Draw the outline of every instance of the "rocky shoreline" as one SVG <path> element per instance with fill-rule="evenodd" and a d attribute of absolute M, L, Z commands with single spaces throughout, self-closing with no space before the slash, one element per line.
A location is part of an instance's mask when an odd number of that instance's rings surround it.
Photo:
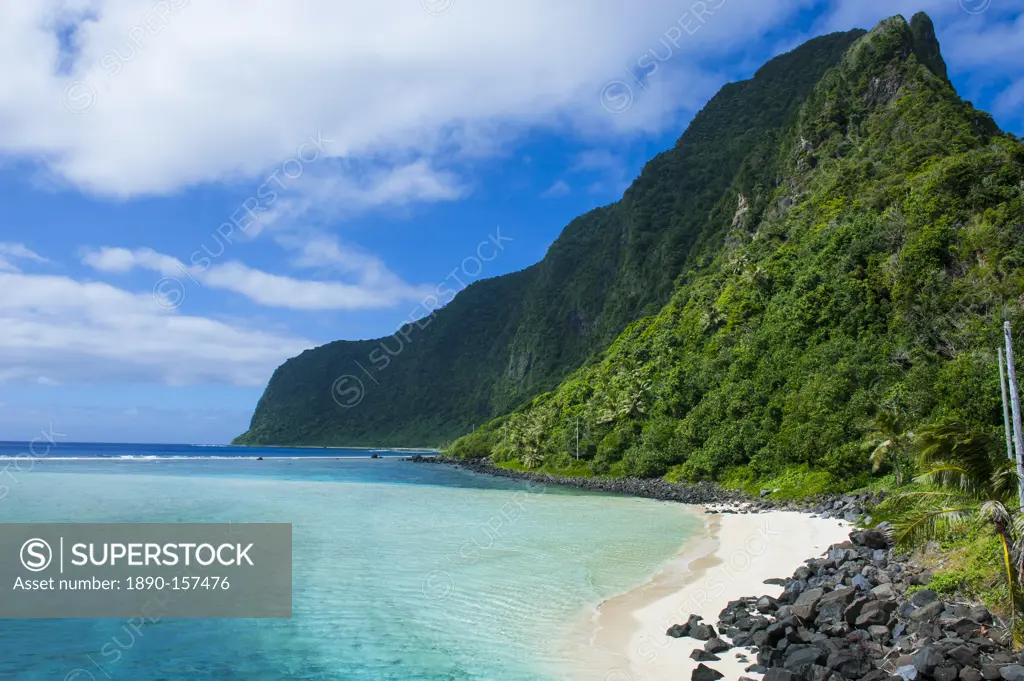
<path fill-rule="evenodd" d="M 745 671 L 764 675 L 764 681 L 841 681 L 846 678 L 867 681 L 1024 681 L 1024 653 L 1014 654 L 1007 626 L 982 606 L 945 601 L 924 586 L 932 579 L 929 571 L 893 551 L 885 522 L 874 529 L 852 530 L 849 541 L 832 545 L 824 556 L 810 558 L 790 577 L 765 582 L 785 589 L 779 598 L 753 595 L 732 601 L 719 615 L 717 628 L 693 614 L 686 623 L 674 625 L 665 634 L 676 639 L 685 636 L 705 642 L 703 650 L 695 650 L 691 657 L 700 663 L 691 675 L 692 681 L 716 681 L 725 675 L 709 666 L 730 652 L 741 660 L 757 659 Z M 803 502 L 773 502 L 767 489 L 758 499 L 708 483 L 689 485 L 658 480 L 573 478 L 501 469 L 486 461 L 463 461 L 442 457 L 414 456 L 409 461 L 448 464 L 479 473 L 667 501 L 704 505 L 706 513 L 753 513 L 786 510 L 871 524 L 866 510 L 885 497 L 881 494 L 833 495 Z"/>
<path fill-rule="evenodd" d="M 710 662 L 735 647 L 740 660 L 756 652 L 756 662 L 745 671 L 764 674 L 764 681 L 840 681 L 847 678 L 865 681 L 947 681 L 1024 681 L 1024 654 L 1015 654 L 1010 646 L 1010 631 L 983 606 L 942 601 L 933 590 L 918 588 L 931 580 L 925 569 L 894 557 L 884 525 L 877 529 L 853 530 L 849 541 L 833 545 L 825 556 L 808 560 L 789 578 L 770 582 L 785 588 L 780 597 L 754 596 L 733 600 L 719 615 L 717 630 L 697 617 L 669 629 L 666 635 L 677 638 L 684 636 L 706 641 L 704 649 L 695 651 L 693 659 Z M 715 681 L 724 675 L 703 664 L 692 673 L 692 681 Z"/>
<path fill-rule="evenodd" d="M 482 474 L 524 480 L 537 483 L 561 485 L 580 489 L 620 494 L 656 500 L 698 505 L 704 505 L 706 513 L 755 513 L 769 511 L 800 511 L 815 514 L 825 518 L 839 518 L 851 523 L 865 520 L 867 507 L 880 502 L 884 497 L 884 493 L 862 493 L 854 495 L 827 495 L 805 501 L 775 501 L 770 498 L 772 490 L 763 490 L 757 498 L 707 482 L 695 483 L 672 483 L 659 479 L 570 477 L 501 468 L 486 460 L 461 460 L 440 455 L 428 456 L 418 455 L 404 459 L 411 462 L 449 465 Z"/>

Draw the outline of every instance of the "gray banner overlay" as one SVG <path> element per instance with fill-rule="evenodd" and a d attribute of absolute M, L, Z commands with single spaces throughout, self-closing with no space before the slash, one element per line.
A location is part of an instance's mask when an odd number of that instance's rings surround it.
<path fill-rule="evenodd" d="M 0 618 L 137 618 L 155 621 L 165 618 L 290 618 L 292 614 L 292 526 L 288 524 L 134 524 L 52 524 L 48 523 L 0 524 Z"/>

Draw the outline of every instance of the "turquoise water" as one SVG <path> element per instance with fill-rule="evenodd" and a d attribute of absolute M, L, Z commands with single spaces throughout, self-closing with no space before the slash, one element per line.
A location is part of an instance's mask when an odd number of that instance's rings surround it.
<path fill-rule="evenodd" d="M 534 681 L 572 678 L 573 652 L 566 637 L 593 606 L 646 580 L 680 549 L 699 522 L 679 505 L 527 485 L 447 468 L 388 459 L 319 459 L 78 461 L 38 460 L 7 481 L 8 493 L 0 502 L 1 522 L 245 522 L 270 521 L 294 523 L 294 617 L 289 620 L 162 620 L 135 631 L 122 620 L 0 620 L 0 677 L 30 681 L 269 680 L 457 680 Z"/>
<path fill-rule="evenodd" d="M 34 442 L 0 441 L 0 459 L 48 459 L 120 458 L 125 459 L 165 458 L 236 458 L 279 457 L 366 457 L 369 453 L 368 449 L 356 449 L 313 447 L 294 448 L 286 447 L 248 447 L 225 445 L 98 443 L 65 442 L 61 433 L 42 431 Z M 432 453 L 437 450 L 403 450 L 402 455 L 415 452 Z M 379 451 L 383 453 L 401 455 L 397 452 Z"/>

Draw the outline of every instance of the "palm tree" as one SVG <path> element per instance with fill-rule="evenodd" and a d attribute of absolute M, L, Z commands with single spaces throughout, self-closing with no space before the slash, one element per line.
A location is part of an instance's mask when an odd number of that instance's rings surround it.
<path fill-rule="evenodd" d="M 1024 523 L 1017 495 L 1017 474 L 1012 462 L 1001 456 L 998 443 L 987 435 L 973 431 L 957 420 L 949 419 L 931 425 L 918 434 L 915 442 L 921 474 L 915 480 L 927 486 L 926 490 L 901 493 L 893 501 L 893 508 L 898 512 L 893 536 L 898 544 L 911 547 L 946 536 L 953 530 L 979 529 L 987 524 L 1001 540 L 1011 611 L 1011 621 L 1015 621 L 1016 603 L 1019 591 L 1024 543 Z"/>
<path fill-rule="evenodd" d="M 624 418 L 637 419 L 643 416 L 647 413 L 652 387 L 652 383 L 644 377 L 640 366 L 633 360 L 628 360 L 612 380 L 611 384 L 605 393 L 598 398 L 603 402 L 598 413 L 598 422 L 602 424 L 612 423 Z"/>
<path fill-rule="evenodd" d="M 524 435 L 523 417 L 517 414 L 512 414 L 501 428 L 500 433 L 499 442 L 495 449 L 498 461 L 504 461 L 516 458 L 523 449 Z"/>
<path fill-rule="evenodd" d="M 868 446 L 873 447 L 869 458 L 873 465 L 873 470 L 877 472 L 890 459 L 896 475 L 896 482 L 898 487 L 903 485 L 906 456 L 913 434 L 905 431 L 905 427 L 899 414 L 895 409 L 884 409 L 877 414 L 874 421 L 874 430 L 868 437 Z"/>
<path fill-rule="evenodd" d="M 511 461 L 517 459 L 527 468 L 531 469 L 543 464 L 547 453 L 550 449 L 551 427 L 553 410 L 551 406 L 541 404 L 528 411 L 512 413 L 501 428 L 499 439 L 494 451 L 498 461 Z"/>
<path fill-rule="evenodd" d="M 527 469 L 531 469 L 538 465 L 542 465 L 544 460 L 543 447 L 543 441 L 546 435 L 544 425 L 542 419 L 532 415 L 525 427 L 520 460 Z"/>
<path fill-rule="evenodd" d="M 651 382 L 640 378 L 638 375 L 631 375 L 631 379 L 623 395 L 620 407 L 620 413 L 624 416 L 631 418 L 638 418 L 646 414 L 647 410 L 648 397 L 652 386 Z"/>
<path fill-rule="evenodd" d="M 543 457 L 537 449 L 533 447 L 529 447 L 520 454 L 520 460 L 525 467 L 529 470 L 539 465 L 543 464 Z"/>

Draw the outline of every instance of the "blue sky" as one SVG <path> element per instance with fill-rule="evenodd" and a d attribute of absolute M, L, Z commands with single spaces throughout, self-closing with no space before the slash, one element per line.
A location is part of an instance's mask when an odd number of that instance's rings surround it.
<path fill-rule="evenodd" d="M 307 0 L 254 12 L 237 0 L 13 0 L 0 7 L 0 48 L 14 65 L 0 79 L 0 199 L 7 215 L 0 225 L 0 439 L 28 439 L 51 426 L 68 440 L 224 442 L 243 430 L 274 367 L 300 350 L 337 339 L 373 338 L 392 333 L 453 272 L 464 283 L 521 269 L 539 260 L 565 224 L 579 213 L 616 200 L 650 157 L 673 143 L 695 112 L 725 83 L 750 76 L 765 60 L 823 32 L 871 26 L 886 16 L 925 9 L 933 16 L 954 83 L 964 97 L 994 114 L 1002 128 L 1024 135 L 1024 2 L 1004 0 L 833 1 L 796 0 L 614 1 L 471 3 L 466 0 L 404 0 L 394 5 Z M 479 244 L 498 234 L 505 246 L 491 262 L 473 260 Z"/>

